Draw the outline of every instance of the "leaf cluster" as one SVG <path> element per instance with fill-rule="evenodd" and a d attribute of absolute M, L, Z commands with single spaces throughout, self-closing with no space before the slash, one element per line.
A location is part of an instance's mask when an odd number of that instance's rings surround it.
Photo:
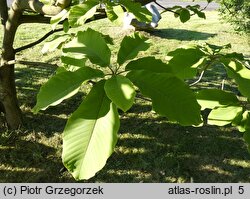
<path fill-rule="evenodd" d="M 93 86 L 76 111 L 72 113 L 65 127 L 63 137 L 63 163 L 77 180 L 90 178 L 104 166 L 107 160 L 114 150 L 117 140 L 120 122 L 118 112 L 118 108 L 126 113 L 132 106 L 138 92 L 151 100 L 153 110 L 170 121 L 178 123 L 184 126 L 201 126 L 205 121 L 210 125 L 224 126 L 230 124 L 237 127 L 243 133 L 246 141 L 250 146 L 250 112 L 247 105 L 243 104 L 233 92 L 221 90 L 201 90 L 194 92 L 191 87 L 198 84 L 206 70 L 223 64 L 229 78 L 233 79 L 238 86 L 239 92 L 249 100 L 250 92 L 249 88 L 250 78 L 249 63 L 242 54 L 234 53 L 225 53 L 225 49 L 230 48 L 230 44 L 223 46 L 218 46 L 210 44 L 192 46 L 179 48 L 167 54 L 168 59 L 167 63 L 150 56 L 137 59 L 139 53 L 148 49 L 150 44 L 147 38 L 137 33 L 124 37 L 116 54 L 110 50 L 110 45 L 114 45 L 111 37 L 89 28 L 84 31 L 73 33 L 68 32 L 68 28 L 82 25 L 97 12 L 100 7 L 100 1 L 90 0 L 81 4 L 77 4 L 52 19 L 52 24 L 54 28 L 60 21 L 64 21 L 65 33 L 46 44 L 43 49 L 44 53 L 57 48 L 62 48 L 61 65 L 55 75 L 50 78 L 47 83 L 42 86 L 37 97 L 37 102 L 33 110 L 36 113 L 49 107 L 54 106 L 71 97 L 77 93 L 83 84 L 91 82 Z M 106 5 L 107 16 L 114 21 L 119 18 L 118 14 L 121 10 L 120 3 L 142 20 L 148 20 L 146 11 L 136 3 L 134 8 L 130 1 L 121 1 L 117 2 L 103 1 Z M 179 12 L 180 19 L 184 22 L 190 17 L 190 12 L 177 6 L 174 10 Z M 201 112 L 206 109 L 210 110 L 207 118 L 202 118 Z M 186 80 L 195 78 L 199 76 L 198 80 L 191 84 Z M 203 16 L 193 7 L 188 8 Z M 115 63 L 111 62 L 111 58 L 115 58 Z"/>

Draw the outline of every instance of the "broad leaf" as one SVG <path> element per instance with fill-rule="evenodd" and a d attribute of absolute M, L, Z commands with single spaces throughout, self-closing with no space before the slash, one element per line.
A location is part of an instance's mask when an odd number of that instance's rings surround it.
<path fill-rule="evenodd" d="M 238 85 L 238 88 L 241 93 L 245 96 L 249 98 L 250 98 L 250 87 L 249 89 L 250 81 L 250 70 L 245 67 L 241 62 L 237 61 L 231 61 L 227 59 L 221 59 L 222 63 L 223 62 L 226 67 L 227 72 L 228 76 L 234 79 Z"/>
<path fill-rule="evenodd" d="M 117 61 L 119 65 L 121 65 L 126 61 L 135 58 L 140 51 L 144 51 L 148 49 L 150 45 L 146 42 L 148 39 L 141 35 L 137 33 L 135 33 L 130 36 L 125 36 L 121 43 L 121 45 L 118 54 Z"/>
<path fill-rule="evenodd" d="M 232 122 L 232 125 L 237 127 L 240 132 L 245 132 L 246 130 L 250 130 L 250 115 L 249 111 L 244 111 L 242 114 L 242 112 L 237 115 Z"/>
<path fill-rule="evenodd" d="M 100 66 L 104 67 L 109 65 L 110 63 L 111 52 L 105 41 L 105 40 L 102 35 L 98 32 L 89 28 L 84 32 L 80 31 L 77 34 L 77 38 L 74 39 L 70 42 L 63 48 L 63 52 L 66 53 L 73 53 L 82 55 L 86 57 L 94 64 L 100 65 Z"/>
<path fill-rule="evenodd" d="M 185 23 L 186 22 L 190 19 L 191 16 L 189 10 L 184 8 L 182 8 L 179 13 L 180 14 L 180 18 L 181 22 Z"/>
<path fill-rule="evenodd" d="M 123 110 L 125 112 L 130 109 L 133 104 L 135 96 L 135 90 L 132 83 L 131 84 L 130 80 L 123 76 L 114 76 L 106 82 L 104 87 L 107 95 L 112 101 L 112 102 L 116 104 L 116 106 Z"/>
<path fill-rule="evenodd" d="M 62 45 L 68 40 L 69 36 L 68 34 L 63 34 L 65 35 L 58 35 L 54 37 L 51 41 L 45 43 L 43 47 L 41 52 L 44 54 L 46 53 L 55 51 L 57 49 L 61 48 Z"/>
<path fill-rule="evenodd" d="M 94 176 L 96 172 L 103 168 L 108 158 L 113 152 L 117 139 L 117 134 L 119 127 L 119 118 L 117 108 L 107 97 L 104 90 L 104 80 L 96 84 L 86 98 L 75 112 L 71 116 L 68 121 L 63 134 L 63 152 L 62 156 L 64 165 L 73 175 L 76 180 L 88 179 Z"/>
<path fill-rule="evenodd" d="M 239 113 L 243 111 L 243 108 L 239 106 L 227 106 L 225 107 L 220 107 L 213 109 L 210 113 L 208 117 L 208 124 L 212 125 L 223 126 L 232 123 L 232 122 L 236 117 Z"/>
<path fill-rule="evenodd" d="M 199 49 L 197 48 L 180 48 L 178 49 L 177 49 L 168 53 L 168 56 L 172 57 L 168 64 L 172 69 L 173 73 L 181 79 L 192 78 L 197 74 L 197 67 L 199 66 L 199 62 L 205 54 Z"/>
<path fill-rule="evenodd" d="M 78 56 L 74 54 L 66 53 L 65 55 L 64 53 L 61 57 L 62 64 L 63 63 L 67 65 L 69 65 L 81 67 L 85 66 L 85 64 L 86 60 L 88 59 L 80 56 Z"/>
<path fill-rule="evenodd" d="M 139 3 L 136 3 L 132 1 L 126 0 L 120 0 L 119 3 L 123 5 L 124 7 L 125 5 L 126 10 L 129 12 L 133 13 L 136 18 L 140 21 L 145 22 L 150 22 L 152 18 L 152 16 L 150 12 L 144 7 L 141 7 L 143 6 Z"/>
<path fill-rule="evenodd" d="M 200 114 L 200 107 L 197 102 L 194 94 L 184 82 L 175 76 L 167 73 L 153 73 L 150 71 L 130 71 L 127 76 L 140 90 L 143 94 L 151 98 L 152 100 L 154 110 L 161 115 L 166 116 L 169 120 L 178 122 L 182 125 L 198 125 L 202 122 Z"/>
<path fill-rule="evenodd" d="M 196 14 L 198 15 L 198 17 L 206 19 L 206 16 L 204 12 L 200 11 L 200 5 L 197 5 L 193 6 L 189 5 L 185 8 L 187 8 L 192 11 Z"/>
<path fill-rule="evenodd" d="M 83 67 L 78 70 L 73 72 L 66 71 L 57 73 L 46 82 L 41 88 L 37 96 L 37 102 L 33 110 L 36 114 L 39 110 L 43 110 L 50 106 L 54 106 L 62 102 L 63 100 L 68 98 L 72 96 L 78 92 L 79 88 L 83 82 L 90 79 L 104 76 L 103 72 L 99 70 L 93 69 L 89 67 Z"/>
<path fill-rule="evenodd" d="M 235 105 L 239 104 L 239 102 L 237 98 L 233 93 L 224 91 L 223 90 L 213 89 L 208 89 L 204 90 L 201 90 L 196 93 L 196 96 L 199 104 L 201 105 L 203 111 L 205 108 L 213 109 L 216 107 L 220 107 L 230 105 Z"/>
<path fill-rule="evenodd" d="M 160 60 L 153 57 L 144 57 L 130 62 L 126 65 L 126 69 L 127 71 L 134 70 L 145 70 L 154 72 L 159 73 L 172 73 L 172 68 L 168 65 L 164 63 Z"/>
<path fill-rule="evenodd" d="M 90 1 L 86 1 L 82 4 L 79 4 L 71 7 L 69 14 L 69 23 L 71 27 L 76 26 L 83 25 L 86 21 L 88 19 L 92 17 L 93 17 L 96 12 L 96 5 L 100 4 L 98 0 L 92 0 Z"/>
<path fill-rule="evenodd" d="M 107 16 L 109 20 L 118 24 L 122 24 L 124 16 L 124 12 L 121 6 L 119 5 L 117 6 L 107 6 L 106 9 Z"/>

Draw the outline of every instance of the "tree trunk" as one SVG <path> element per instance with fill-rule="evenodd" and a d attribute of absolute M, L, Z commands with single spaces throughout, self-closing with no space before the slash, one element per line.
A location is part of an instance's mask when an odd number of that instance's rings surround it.
<path fill-rule="evenodd" d="M 16 129 L 21 126 L 22 122 L 21 112 L 19 107 L 17 98 L 16 93 L 15 79 L 14 72 L 14 65 L 8 65 L 7 62 L 11 60 L 15 60 L 15 53 L 13 47 L 14 40 L 15 38 L 15 34 L 19 24 L 19 19 L 22 13 L 10 9 L 8 20 L 4 24 L 4 35 L 3 39 L 2 52 L 1 63 L 2 67 L 0 69 L 0 101 L 4 110 L 5 115 L 8 126 L 12 129 Z"/>
<path fill-rule="evenodd" d="M 59 13 L 62 9 L 69 6 L 72 0 L 57 0 L 55 5 L 50 5 L 52 6 L 42 4 L 39 0 L 14 0 L 9 12 L 8 11 L 7 4 L 6 0 L 0 0 L 0 12 L 1 22 L 3 26 L 4 30 L 4 35 L 3 39 L 1 59 L 0 66 L 0 113 L 4 112 L 8 126 L 12 129 L 18 129 L 22 124 L 22 115 L 18 103 L 15 82 L 15 78 L 14 65 L 9 65 L 8 62 L 15 60 L 15 51 L 13 47 L 16 31 L 21 22 L 22 14 L 23 10 L 31 10 L 35 12 L 39 13 L 43 15 L 55 15 Z"/>

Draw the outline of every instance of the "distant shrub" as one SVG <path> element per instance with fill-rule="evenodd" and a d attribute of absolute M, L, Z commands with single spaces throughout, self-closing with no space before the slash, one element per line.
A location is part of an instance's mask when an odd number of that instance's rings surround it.
<path fill-rule="evenodd" d="M 233 25 L 237 31 L 239 31 L 250 32 L 250 1 L 248 0 L 221 0 L 220 3 L 220 12 L 223 18 Z"/>

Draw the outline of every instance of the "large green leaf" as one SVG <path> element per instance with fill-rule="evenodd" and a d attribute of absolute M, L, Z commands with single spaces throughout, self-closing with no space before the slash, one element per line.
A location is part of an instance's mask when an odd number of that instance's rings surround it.
<path fill-rule="evenodd" d="M 78 92 L 79 88 L 83 82 L 90 79 L 104 76 L 103 72 L 99 70 L 93 69 L 89 67 L 83 67 L 73 72 L 68 71 L 62 72 L 60 72 L 56 74 L 45 83 L 41 88 L 37 96 L 37 102 L 33 110 L 36 114 L 39 110 L 43 110 L 50 106 L 54 106 L 62 102 L 63 100 L 68 98 L 72 96 Z"/>
<path fill-rule="evenodd" d="M 62 55 L 61 58 L 62 63 L 67 64 L 65 65 L 69 65 L 81 67 L 85 66 L 86 58 L 82 57 L 78 57 L 73 55 L 75 54 L 68 55 L 70 54 L 64 54 L 66 55 Z"/>
<path fill-rule="evenodd" d="M 227 106 L 225 107 L 220 107 L 213 109 L 210 113 L 208 117 L 208 124 L 212 125 L 223 126 L 232 123 L 232 121 L 236 118 L 239 113 L 243 111 L 243 108 L 239 106 Z"/>
<path fill-rule="evenodd" d="M 249 88 L 250 82 L 250 70 L 245 67 L 241 62 L 234 60 L 236 61 L 233 61 L 229 59 L 221 59 L 221 60 L 224 64 L 226 68 L 228 76 L 234 79 L 238 85 L 238 88 L 241 93 L 245 96 L 249 98 L 250 98 L 250 86 Z"/>
<path fill-rule="evenodd" d="M 65 53 L 69 53 L 80 54 L 85 56 L 93 63 L 99 65 L 103 67 L 108 66 L 110 63 L 111 52 L 105 41 L 105 40 L 102 35 L 98 32 L 92 29 L 88 28 L 85 32 L 80 31 L 77 33 L 77 37 L 67 44 L 65 46 L 63 49 L 64 54 Z"/>
<path fill-rule="evenodd" d="M 216 107 L 218 107 L 230 105 L 239 104 L 239 102 L 237 98 L 233 93 L 221 90 L 215 89 L 207 89 L 205 90 L 201 90 L 196 93 L 196 96 L 199 104 L 201 105 L 202 109 L 203 110 L 207 108 L 212 109 Z"/>
<path fill-rule="evenodd" d="M 151 98 L 152 100 L 154 110 L 161 115 L 167 116 L 169 120 L 178 122 L 182 125 L 198 125 L 202 122 L 200 112 L 200 107 L 196 99 L 194 94 L 184 82 L 175 76 L 167 73 L 153 73 L 150 71 L 144 71 L 133 71 L 129 72 L 127 76 L 140 90 L 143 94 Z"/>
<path fill-rule="evenodd" d="M 126 69 L 127 71 L 132 70 L 146 70 L 158 73 L 172 73 L 172 68 L 168 65 L 164 63 L 160 60 L 153 57 L 144 57 L 130 62 L 126 65 Z"/>
<path fill-rule="evenodd" d="M 107 97 L 104 90 L 104 80 L 96 84 L 83 102 L 75 112 L 71 116 L 68 121 L 63 134 L 63 155 L 62 153 L 63 162 L 67 169 L 73 174 L 74 178 L 78 180 L 91 178 L 97 172 L 104 167 L 106 161 L 113 151 L 117 140 L 117 134 L 119 127 L 119 118 L 117 108 Z"/>
<path fill-rule="evenodd" d="M 197 48 L 179 48 L 175 50 L 168 53 L 168 56 L 172 57 L 168 64 L 172 69 L 173 73 L 181 79 L 192 78 L 197 75 L 197 67 L 199 66 L 199 62 L 205 54 L 199 49 Z"/>
<path fill-rule="evenodd" d="M 136 18 L 140 21 L 145 22 L 150 22 L 152 18 L 152 16 L 150 12 L 144 7 L 139 3 L 135 3 L 134 1 L 126 0 L 119 0 L 119 3 L 123 5 L 124 7 L 125 5 L 126 10 L 129 12 L 133 13 Z"/>
<path fill-rule="evenodd" d="M 88 19 L 92 17 L 93 17 L 96 12 L 96 5 L 100 4 L 98 0 L 92 0 L 90 1 L 86 1 L 82 4 L 77 4 L 79 5 L 72 6 L 69 12 L 69 23 L 71 27 L 76 26 L 83 25 L 86 21 Z"/>
<path fill-rule="evenodd" d="M 242 112 L 239 113 L 232 122 L 232 125 L 237 127 L 240 132 L 245 132 L 246 130 L 250 130 L 250 113 L 247 109 L 246 111 Z"/>
<path fill-rule="evenodd" d="M 105 88 L 104 86 L 107 95 L 112 101 L 114 103 L 121 109 L 125 112 L 126 111 L 130 109 L 133 104 L 135 95 L 135 90 L 130 80 L 123 76 L 114 76 L 108 80 L 107 81 L 105 84 Z"/>
<path fill-rule="evenodd" d="M 116 6 L 109 5 L 111 6 L 106 6 L 105 11 L 106 9 L 107 16 L 109 20 L 118 24 L 122 24 L 123 23 L 124 13 L 124 12 L 121 6 L 120 5 Z"/>
<path fill-rule="evenodd" d="M 148 49 L 150 45 L 146 42 L 148 39 L 138 33 L 135 33 L 129 36 L 125 36 L 121 43 L 121 45 L 118 54 L 117 61 L 121 66 L 125 61 L 135 58 L 140 51 L 144 51 Z"/>

